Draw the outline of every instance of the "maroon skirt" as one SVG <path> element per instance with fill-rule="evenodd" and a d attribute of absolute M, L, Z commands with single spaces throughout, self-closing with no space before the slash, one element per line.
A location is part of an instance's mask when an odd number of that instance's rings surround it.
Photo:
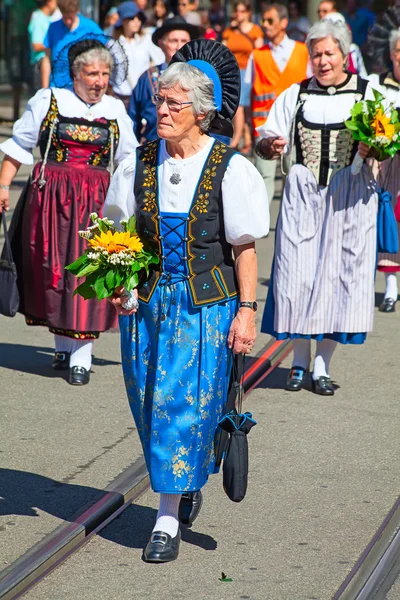
<path fill-rule="evenodd" d="M 22 221 L 22 282 L 24 301 L 23 311 L 29 324 L 40 324 L 48 326 L 54 332 L 75 337 L 92 337 L 83 335 L 108 330 L 117 326 L 117 315 L 115 309 L 108 301 L 86 300 L 79 296 L 73 296 L 73 292 L 79 281 L 64 268 L 75 260 L 87 249 L 87 241 L 78 236 L 78 231 L 86 229 L 91 224 L 90 215 L 93 211 L 101 215 L 110 179 L 110 173 L 103 168 L 77 164 L 58 163 L 50 161 L 46 165 L 44 177 L 47 183 L 40 189 L 37 182 L 28 186 Z M 41 163 L 35 166 L 32 176 L 32 181 L 37 180 Z"/>

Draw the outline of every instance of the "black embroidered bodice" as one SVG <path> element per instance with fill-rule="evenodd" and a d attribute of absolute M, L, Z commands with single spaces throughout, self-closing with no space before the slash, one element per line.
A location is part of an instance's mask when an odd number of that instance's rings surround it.
<path fill-rule="evenodd" d="M 368 81 L 362 79 L 356 75 L 349 75 L 345 82 L 335 88 L 331 87 L 325 88 L 321 87 L 314 78 L 303 81 L 300 85 L 298 108 L 295 120 L 294 140 L 296 153 L 296 163 L 304 165 L 313 172 L 320 186 L 327 186 L 333 175 L 341 169 L 350 165 L 356 153 L 358 142 L 354 141 L 350 130 L 346 128 L 343 122 L 324 125 L 312 123 L 305 119 L 303 112 L 303 105 L 309 95 L 320 95 L 322 100 L 323 96 L 331 95 L 332 90 L 335 94 L 354 93 L 357 102 L 364 97 Z"/>
<path fill-rule="evenodd" d="M 208 305 L 235 297 L 238 293 L 231 246 L 226 240 L 224 225 L 221 187 L 223 178 L 230 159 L 237 152 L 219 142 L 215 142 L 205 162 L 188 214 L 184 218 L 185 224 L 183 241 L 185 245 L 185 254 L 182 258 L 186 265 L 185 271 L 190 295 L 193 306 Z M 139 296 L 142 301 L 149 302 L 156 286 L 169 269 L 164 263 L 167 257 L 163 255 L 163 242 L 160 224 L 161 217 L 158 202 L 158 185 L 157 172 L 159 141 L 153 141 L 145 144 L 137 149 L 137 162 L 134 186 L 134 190 L 137 209 L 137 227 L 139 235 L 155 250 L 160 258 L 160 264 L 156 266 L 147 282 L 139 287 Z"/>
<path fill-rule="evenodd" d="M 75 164 L 82 164 L 98 166 L 106 168 L 112 160 L 119 140 L 119 128 L 116 119 L 110 120 L 103 118 L 90 121 L 83 118 L 75 118 L 65 117 L 60 114 L 55 96 L 52 92 L 49 109 L 42 123 L 39 138 L 39 146 L 42 159 Z"/>

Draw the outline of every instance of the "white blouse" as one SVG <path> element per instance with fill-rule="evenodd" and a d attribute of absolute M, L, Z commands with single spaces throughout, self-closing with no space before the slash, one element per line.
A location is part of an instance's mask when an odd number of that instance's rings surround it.
<path fill-rule="evenodd" d="M 379 79 L 379 74 L 371 74 L 368 78 L 373 88 L 382 93 L 382 95 L 386 98 L 389 103 L 394 103 L 395 107 L 400 107 L 400 89 L 396 89 L 380 84 Z"/>
<path fill-rule="evenodd" d="M 352 107 L 358 99 L 358 95 L 352 92 L 338 93 L 333 95 L 323 94 L 313 94 L 311 90 L 303 105 L 303 114 L 305 119 L 312 123 L 317 124 L 326 125 L 343 122 L 351 117 L 350 112 Z M 300 85 L 298 84 L 293 84 L 278 97 L 274 103 L 267 119 L 263 125 L 256 128 L 261 138 L 278 137 L 283 137 L 288 143 L 285 147 L 285 155 L 291 152 L 290 138 L 293 122 L 296 116 Z M 365 95 L 365 99 L 373 99 L 372 86 L 368 84 Z"/>
<path fill-rule="evenodd" d="M 227 242 L 233 245 L 244 245 L 267 235 L 269 231 L 269 203 L 263 179 L 251 162 L 237 153 L 231 158 L 222 181 L 222 195 L 225 231 Z M 165 141 L 161 140 L 160 163 L 158 167 L 159 197 L 159 208 L 161 212 L 188 213 L 206 159 L 214 141 L 211 137 L 208 144 L 194 156 L 181 160 L 172 158 L 167 152 Z M 104 215 L 118 223 L 136 213 L 136 206 L 134 192 L 134 180 L 137 154 L 133 153 L 124 160 L 113 175 L 103 210 Z M 171 184 L 170 179 L 173 173 L 178 173 L 182 179 L 179 184 Z"/>
<path fill-rule="evenodd" d="M 34 161 L 32 151 L 38 144 L 40 128 L 49 108 L 52 90 L 57 102 L 59 112 L 63 117 L 94 119 L 100 118 L 117 119 L 120 133 L 120 137 L 114 158 L 117 165 L 139 145 L 133 131 L 133 125 L 121 100 L 105 95 L 100 101 L 89 108 L 71 89 L 48 88 L 39 90 L 29 101 L 26 110 L 18 121 L 14 124 L 12 137 L 0 144 L 0 150 L 22 164 L 32 165 Z"/>
<path fill-rule="evenodd" d="M 150 36 L 146 34 L 141 36 L 137 34 L 130 42 L 122 35 L 118 38 L 123 47 L 128 58 L 129 66 L 127 79 L 119 86 L 113 86 L 114 91 L 118 94 L 127 96 L 131 94 L 136 85 L 139 78 L 150 66 L 151 62 L 155 65 L 159 65 L 165 62 L 165 56 L 161 48 L 155 45 L 152 41 Z"/>

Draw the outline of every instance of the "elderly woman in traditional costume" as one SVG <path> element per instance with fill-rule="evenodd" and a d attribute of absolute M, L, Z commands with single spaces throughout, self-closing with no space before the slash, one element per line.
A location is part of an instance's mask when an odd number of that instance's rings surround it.
<path fill-rule="evenodd" d="M 178 557 L 180 535 L 179 524 L 191 525 L 202 503 L 201 489 L 215 469 L 214 441 L 226 401 L 233 353 L 247 353 L 254 346 L 257 272 L 255 240 L 267 235 L 269 227 L 268 201 L 261 176 L 248 160 L 208 135 L 211 129 L 228 136 L 232 133 L 231 119 L 238 105 L 240 92 L 240 73 L 235 59 L 227 48 L 211 40 L 195 40 L 182 47 L 160 78 L 156 102 L 159 139 L 145 144 L 121 164 L 113 178 L 105 206 L 105 215 L 117 222 L 136 214 L 139 235 L 160 255 L 160 265 L 139 288 L 139 308 L 134 315 L 121 308 L 125 296 L 113 300 L 122 316 L 120 320 L 123 368 L 130 405 L 139 433 L 153 490 L 160 494 L 160 506 L 151 538 L 144 552 L 144 560 L 151 562 L 164 562 Z"/>
<path fill-rule="evenodd" d="M 346 344 L 362 344 L 373 325 L 377 209 L 378 197 L 371 169 L 365 163 L 360 173 L 354 177 L 349 167 L 357 151 L 364 159 L 370 151 L 367 145 L 354 143 L 350 132 L 344 125 L 355 102 L 367 96 L 373 97 L 367 81 L 347 72 L 346 67 L 351 40 L 347 25 L 322 20 L 311 28 L 307 40 L 314 76 L 289 88 L 277 99 L 265 124 L 257 129 L 261 137 L 257 150 L 268 159 L 277 158 L 294 150 L 295 162 L 288 174 L 277 228 L 275 255 L 269 293 L 261 329 L 280 339 L 292 338 L 294 351 L 293 362 L 286 386 L 287 390 L 298 391 L 303 387 L 311 358 L 311 339 L 317 340 L 312 377 L 313 392 L 323 395 L 334 395 L 334 387 L 329 374 L 329 364 L 338 342 Z"/>
<path fill-rule="evenodd" d="M 126 74 L 126 57 L 116 41 L 112 42 L 112 54 L 99 39 L 85 39 L 64 48 L 54 64 L 53 74 L 57 87 L 40 90 L 29 102 L 26 111 L 14 125 L 12 137 L 0 145 L 5 154 L 0 173 L 0 206 L 7 209 L 9 204 L 9 187 L 21 164 L 31 165 L 34 161 L 32 149 L 39 145 L 41 159 L 34 168 L 29 182 L 19 201 L 12 223 L 13 243 L 18 270 L 21 300 L 20 311 L 24 314 L 29 325 L 45 325 L 54 334 L 56 350 L 52 365 L 55 370 L 69 369 L 69 384 L 82 385 L 89 382 L 93 341 L 101 332 L 116 326 L 115 310 L 106 301 L 88 300 L 72 295 L 77 283 L 65 267 L 85 251 L 85 241 L 78 236 L 78 231 L 89 227 L 91 212 L 101 213 L 113 168 L 137 146 L 131 123 L 122 102 L 105 94 L 110 79 L 123 80 Z"/>
<path fill-rule="evenodd" d="M 392 70 L 383 72 L 379 75 L 374 74 L 369 77 L 372 86 L 383 94 L 387 101 L 393 103 L 395 107 L 400 108 L 400 31 L 394 29 L 389 37 L 390 54 L 392 65 Z M 379 311 L 387 313 L 395 312 L 395 306 L 398 296 L 398 286 L 397 275 L 400 270 L 400 253 L 396 254 L 388 254 L 380 253 L 378 260 L 378 270 L 384 272 L 386 280 L 386 285 L 384 299 L 379 308 Z M 377 179 L 379 186 L 390 192 L 392 199 L 392 206 L 396 209 L 400 192 L 400 158 L 397 154 L 393 159 L 388 160 L 374 164 L 374 168 L 378 169 L 378 174 Z M 398 223 L 398 230 L 400 234 L 400 223 Z M 398 206 L 396 213 L 400 210 Z M 399 213 L 397 217 L 399 220 Z"/>

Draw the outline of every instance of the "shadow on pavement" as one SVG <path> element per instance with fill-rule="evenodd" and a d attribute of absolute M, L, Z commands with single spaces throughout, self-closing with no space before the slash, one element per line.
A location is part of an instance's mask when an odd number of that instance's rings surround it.
<path fill-rule="evenodd" d="M 77 516 L 100 499 L 106 492 L 100 489 L 58 481 L 38 474 L 10 469 L 0 469 L 0 503 L 0 517 L 19 515 L 40 518 L 39 510 L 52 515 L 67 522 L 72 522 Z M 137 504 L 133 504 L 125 513 L 98 534 L 103 538 L 123 546 L 131 548 L 143 548 L 147 543 L 154 525 L 157 513 L 155 509 Z M 182 540 L 187 543 L 198 546 L 206 550 L 216 550 L 217 542 L 211 536 L 186 529 L 182 529 Z M 16 524 L 9 520 L 6 525 Z M 0 523 L 0 532 L 5 528 Z"/>
<path fill-rule="evenodd" d="M 37 375 L 54 378 L 60 377 L 65 378 L 68 371 L 55 371 L 51 366 L 52 359 L 54 352 L 54 348 L 7 343 L 0 343 L 0 367 Z M 121 362 L 93 357 L 93 366 L 100 366 L 120 365 Z"/>

